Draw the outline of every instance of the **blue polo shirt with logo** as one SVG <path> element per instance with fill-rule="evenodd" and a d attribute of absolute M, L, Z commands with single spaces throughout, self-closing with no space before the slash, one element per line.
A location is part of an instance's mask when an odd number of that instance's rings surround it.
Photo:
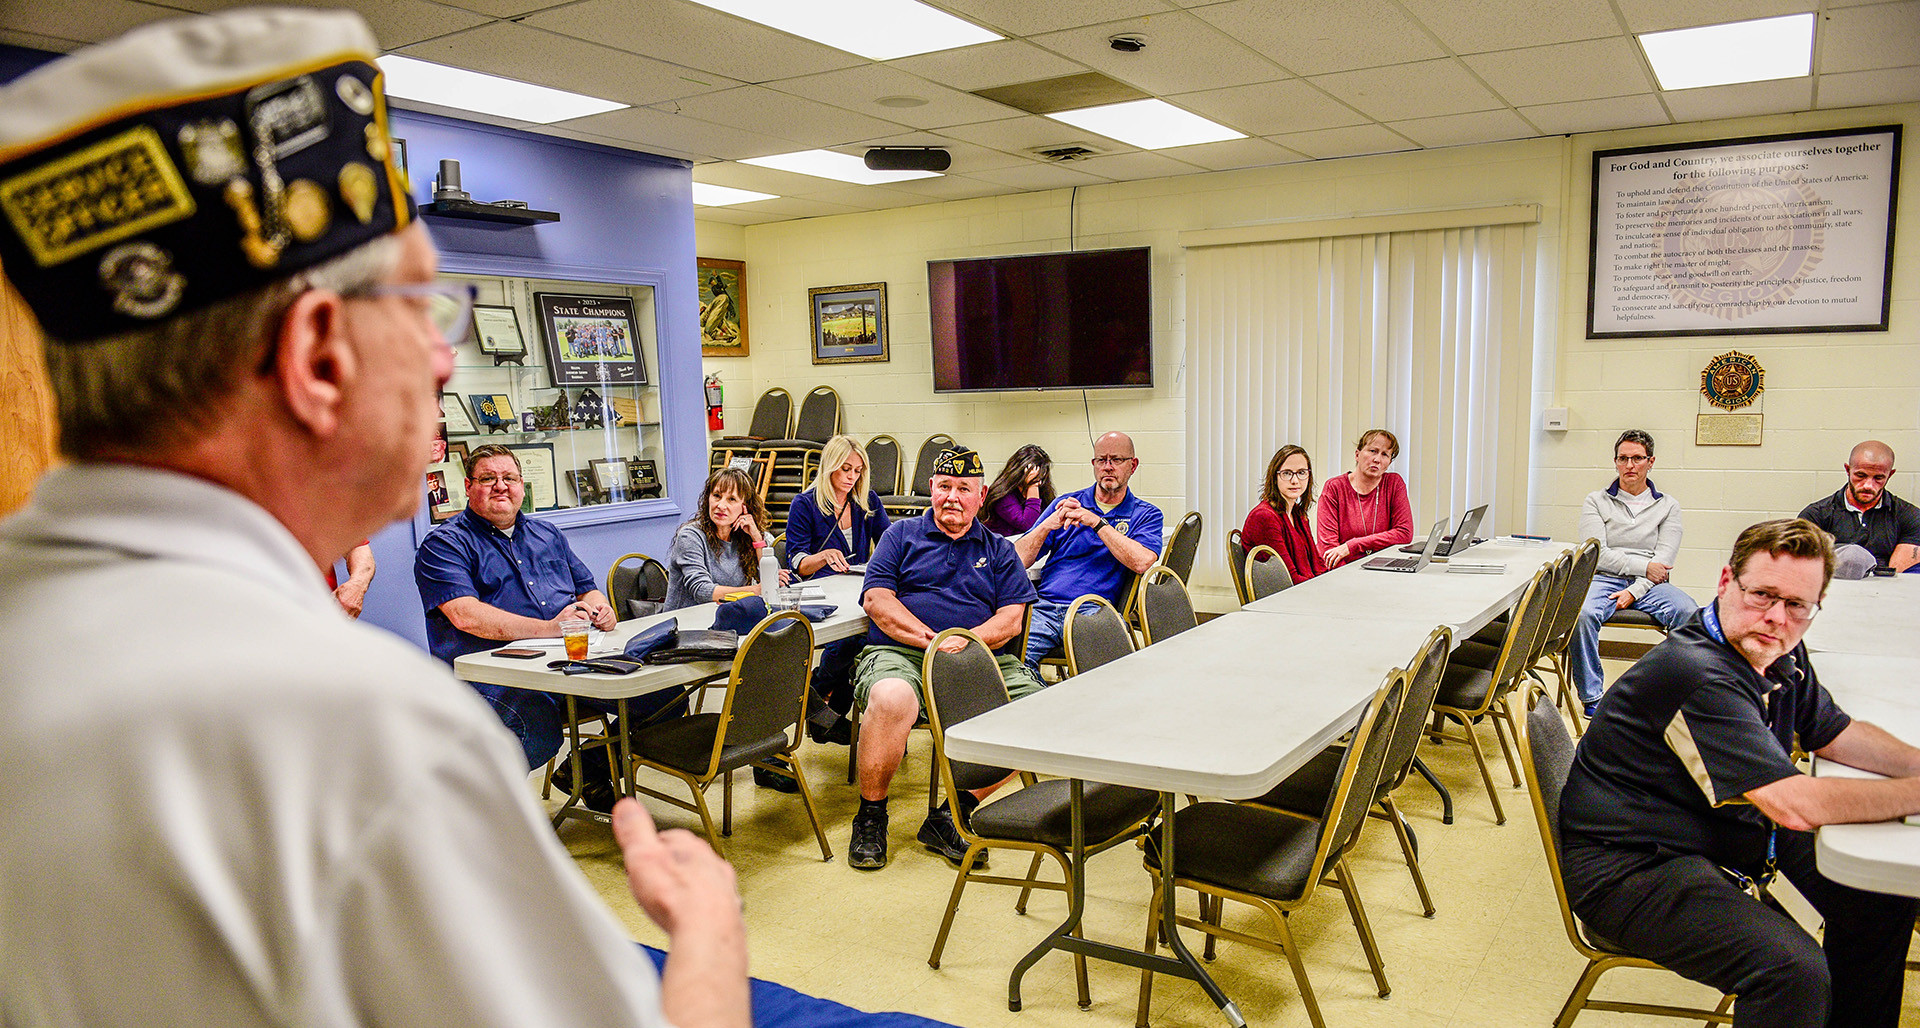
<path fill-rule="evenodd" d="M 1061 606 L 1082 595 L 1097 594 L 1118 605 L 1130 571 L 1114 557 L 1098 536 L 1098 531 L 1075 524 L 1051 532 L 1041 545 L 1040 554 L 1049 558 L 1038 592 L 1040 600 Z M 1154 504 L 1140 499 L 1129 490 L 1111 511 L 1103 511 L 1095 501 L 1096 485 L 1085 489 L 1056 498 L 1041 515 L 1042 522 L 1069 496 L 1077 500 L 1081 506 L 1102 515 L 1105 522 L 1124 535 L 1158 554 L 1163 542 L 1163 514 Z"/>
<path fill-rule="evenodd" d="M 429 651 L 450 665 L 456 657 L 502 645 L 458 630 L 438 608 L 446 602 L 467 595 L 511 613 L 547 621 L 581 596 L 598 587 L 591 572 L 577 557 L 558 528 L 544 521 L 521 516 L 510 537 L 468 508 L 434 529 L 423 541 L 416 554 L 415 579 L 424 605 Z"/>
<path fill-rule="evenodd" d="M 974 628 L 988 621 L 1002 606 L 1032 603 L 1036 594 L 1011 543 L 987 530 L 977 518 L 958 540 L 946 536 L 930 513 L 893 522 L 876 546 L 864 576 L 863 591 L 877 587 L 892 590 L 904 607 L 935 633 L 950 628 Z M 869 645 L 902 645 L 874 623 L 866 636 Z M 1008 653 L 1021 642 L 1017 636 L 995 652 Z"/>

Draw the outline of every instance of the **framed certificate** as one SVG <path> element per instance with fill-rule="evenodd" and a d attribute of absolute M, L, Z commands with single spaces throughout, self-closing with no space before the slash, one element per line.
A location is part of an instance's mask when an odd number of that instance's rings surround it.
<path fill-rule="evenodd" d="M 627 499 L 630 479 L 629 462 L 626 458 L 611 458 L 589 460 L 589 468 L 595 485 L 607 498 L 609 502 L 621 502 Z"/>
<path fill-rule="evenodd" d="M 522 506 L 523 511 L 551 510 L 559 507 L 558 482 L 553 444 L 548 443 L 507 444 L 519 460 L 525 485 L 525 496 Z"/>
<path fill-rule="evenodd" d="M 524 355 L 527 349 L 515 309 L 507 306 L 476 305 L 472 313 L 472 329 L 474 338 L 481 352 L 490 355 Z"/>
<path fill-rule="evenodd" d="M 443 392 L 440 396 L 441 413 L 449 435 L 469 435 L 478 434 L 478 430 L 470 413 L 462 397 L 457 393 Z"/>

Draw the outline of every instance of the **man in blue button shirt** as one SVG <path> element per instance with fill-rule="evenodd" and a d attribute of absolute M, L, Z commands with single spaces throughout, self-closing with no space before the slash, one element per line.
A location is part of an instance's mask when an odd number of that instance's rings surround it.
<path fill-rule="evenodd" d="M 1107 432 L 1096 441 L 1092 463 L 1097 481 L 1092 487 L 1058 497 L 1029 532 L 1014 544 L 1023 564 L 1030 567 L 1043 556 L 1049 557 L 1034 605 L 1026 653 L 1027 666 L 1037 672 L 1040 660 L 1061 647 L 1067 606 L 1080 595 L 1097 594 L 1120 606 L 1128 582 L 1154 565 L 1163 542 L 1163 514 L 1156 506 L 1133 495 L 1127 486 L 1139 464 L 1131 438 L 1120 432 Z"/>
<path fill-rule="evenodd" d="M 601 630 L 613 629 L 617 617 L 589 571 L 572 550 L 560 530 L 547 522 L 519 516 L 526 486 L 516 454 L 504 446 L 489 444 L 473 450 L 464 463 L 468 508 L 433 530 L 418 548 L 415 565 L 416 582 L 424 605 L 430 652 L 450 665 L 459 656 L 492 648 L 507 640 L 558 637 L 562 620 L 585 619 Z M 564 727 L 565 697 L 504 686 L 472 683 L 523 745 L 530 769 L 542 765 L 558 752 Z M 613 702 L 580 698 L 582 709 L 613 711 Z M 611 796 L 590 796 L 593 806 L 610 806 Z M 587 781 L 604 786 L 606 775 L 588 774 Z M 643 713 L 630 703 L 630 713 Z"/>
<path fill-rule="evenodd" d="M 848 863 L 858 869 L 878 869 L 888 862 L 886 794 L 903 757 L 908 734 L 920 716 L 921 673 L 926 649 L 941 630 L 966 627 L 994 650 L 1010 695 L 1017 698 L 1039 690 L 1040 684 L 1022 663 L 1017 648 L 1025 607 L 1036 595 L 1012 546 L 976 520 L 985 494 L 980 456 L 970 449 L 941 453 L 931 479 L 932 502 L 928 514 L 893 522 L 876 547 L 865 574 L 862 604 L 871 621 L 866 647 L 854 668 L 855 699 L 863 713 L 857 753 L 861 804 L 852 826 Z M 968 849 L 957 833 L 949 810 L 944 806 L 921 825 L 918 840 L 957 865 Z M 999 785 L 957 796 L 963 817 Z M 951 640 L 942 646 L 957 653 L 964 640 Z"/>

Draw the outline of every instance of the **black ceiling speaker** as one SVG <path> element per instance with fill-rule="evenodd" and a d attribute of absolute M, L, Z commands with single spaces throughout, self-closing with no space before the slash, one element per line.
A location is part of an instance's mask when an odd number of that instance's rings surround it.
<path fill-rule="evenodd" d="M 867 168 L 877 171 L 917 171 L 944 172 L 951 166 L 951 155 L 947 150 L 936 148 L 876 147 L 866 151 L 864 161 Z"/>

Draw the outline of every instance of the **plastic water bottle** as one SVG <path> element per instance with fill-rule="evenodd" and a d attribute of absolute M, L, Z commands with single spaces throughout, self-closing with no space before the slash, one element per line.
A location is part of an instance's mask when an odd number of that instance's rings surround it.
<path fill-rule="evenodd" d="M 758 571 L 762 597 L 770 612 L 782 609 L 782 601 L 779 584 L 779 569 L 772 546 L 766 545 L 759 548 Z"/>

